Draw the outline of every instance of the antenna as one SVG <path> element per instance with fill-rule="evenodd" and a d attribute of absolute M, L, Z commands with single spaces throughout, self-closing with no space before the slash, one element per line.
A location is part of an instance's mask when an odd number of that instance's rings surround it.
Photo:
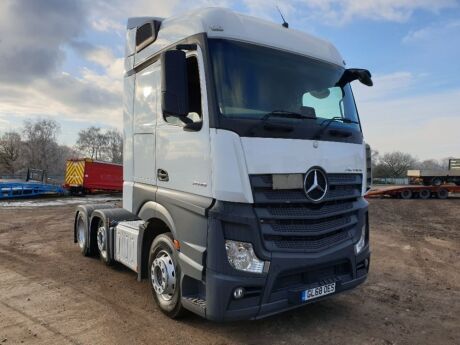
<path fill-rule="evenodd" d="M 278 5 L 276 7 L 283 21 L 282 26 L 286 28 L 289 28 L 289 24 L 286 21 Z"/>

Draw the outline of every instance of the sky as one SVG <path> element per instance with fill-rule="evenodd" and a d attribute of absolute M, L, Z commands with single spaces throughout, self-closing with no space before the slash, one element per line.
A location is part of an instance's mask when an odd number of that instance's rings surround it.
<path fill-rule="evenodd" d="M 291 27 L 329 40 L 338 48 L 349 67 L 367 68 L 373 73 L 374 87 L 370 88 L 354 83 L 353 87 L 366 141 L 379 152 L 404 151 L 423 159 L 460 156 L 460 0 L 236 0 L 7 0 L 0 0 L 0 133 L 20 128 L 25 119 L 52 118 L 61 123 L 60 143 L 74 145 L 78 131 L 93 125 L 108 128 L 122 128 L 122 89 L 125 24 L 128 17 L 149 15 L 163 17 L 180 14 L 197 7 L 220 6 L 276 22 L 281 22 L 276 6 L 280 8 Z"/>

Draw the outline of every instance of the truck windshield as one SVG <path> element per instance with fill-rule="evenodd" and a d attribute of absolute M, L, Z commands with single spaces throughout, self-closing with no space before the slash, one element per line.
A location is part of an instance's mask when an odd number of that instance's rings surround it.
<path fill-rule="evenodd" d="M 272 120 L 296 124 L 304 122 L 306 126 L 318 128 L 327 120 L 333 118 L 343 118 L 351 121 L 336 121 L 329 127 L 338 127 L 360 131 L 359 121 L 351 89 L 348 84 L 342 88 L 335 85 L 344 71 L 343 67 L 299 55 L 261 46 L 228 40 L 216 39 L 211 39 L 209 44 L 216 86 L 217 102 L 221 118 L 224 122 L 230 120 L 253 121 L 262 119 L 267 114 L 273 112 L 301 114 L 303 117 L 317 119 L 314 121 L 303 121 L 301 116 L 288 116 L 284 119 L 280 115 Z"/>

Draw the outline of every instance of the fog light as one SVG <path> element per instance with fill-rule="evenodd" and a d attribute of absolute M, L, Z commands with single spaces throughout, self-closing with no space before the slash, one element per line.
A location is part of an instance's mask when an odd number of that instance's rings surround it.
<path fill-rule="evenodd" d="M 253 247 L 251 243 L 228 240 L 226 240 L 225 245 L 228 260 L 231 266 L 238 270 L 249 272 L 258 273 L 263 273 L 264 267 L 265 262 L 259 259 L 254 252 Z"/>
<path fill-rule="evenodd" d="M 365 246 L 366 230 L 366 224 L 364 224 L 361 230 L 361 235 L 359 241 L 355 244 L 354 249 L 355 247 L 355 253 L 356 255 L 360 253 L 364 247 Z"/>
<path fill-rule="evenodd" d="M 238 287 L 234 290 L 233 295 L 233 297 L 236 299 L 240 299 L 244 297 L 245 291 L 243 287 Z"/>

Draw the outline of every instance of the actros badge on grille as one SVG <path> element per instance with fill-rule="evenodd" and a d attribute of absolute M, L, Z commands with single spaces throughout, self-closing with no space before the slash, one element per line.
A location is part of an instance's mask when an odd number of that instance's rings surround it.
<path fill-rule="evenodd" d="M 322 200 L 325 196 L 327 192 L 328 188 L 328 183 L 326 175 L 321 169 L 317 168 L 312 168 L 306 173 L 304 181 L 304 190 L 306 195 L 308 199 L 314 202 L 318 202 Z"/>

